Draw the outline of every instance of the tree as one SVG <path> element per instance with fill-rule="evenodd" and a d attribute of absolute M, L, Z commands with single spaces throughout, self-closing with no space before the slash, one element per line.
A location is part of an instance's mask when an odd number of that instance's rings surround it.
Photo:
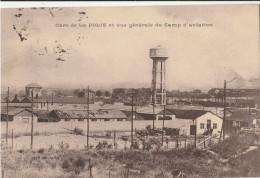
<path fill-rule="evenodd" d="M 109 91 L 107 91 L 103 94 L 107 97 L 110 97 L 111 95 Z"/>
<path fill-rule="evenodd" d="M 78 96 L 78 95 L 80 91 L 80 89 L 75 89 L 74 91 L 73 89 L 73 94 L 74 96 Z"/>
<path fill-rule="evenodd" d="M 102 92 L 102 91 L 98 90 L 96 93 L 96 96 L 100 97 L 100 95 L 101 97 L 103 93 Z"/>
<path fill-rule="evenodd" d="M 126 95 L 125 90 L 124 88 L 117 88 L 113 89 L 113 95 L 112 95 L 115 99 L 118 98 L 125 98 Z"/>
<path fill-rule="evenodd" d="M 85 92 L 81 91 L 78 93 L 78 97 L 84 97 L 85 96 Z"/>

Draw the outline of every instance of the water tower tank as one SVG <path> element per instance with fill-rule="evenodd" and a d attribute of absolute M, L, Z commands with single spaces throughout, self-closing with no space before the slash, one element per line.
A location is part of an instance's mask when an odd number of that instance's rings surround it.
<path fill-rule="evenodd" d="M 162 46 L 158 46 L 154 48 L 151 48 L 150 51 L 150 58 L 153 60 L 157 60 L 161 61 L 162 60 L 166 60 L 168 57 L 167 49 L 165 48 L 160 47 Z"/>
<path fill-rule="evenodd" d="M 150 51 L 150 57 L 153 61 L 152 76 L 152 83 L 151 87 L 152 93 L 152 102 L 154 105 L 158 104 L 162 105 L 166 105 L 166 78 L 165 80 L 166 72 L 166 66 L 165 62 L 168 57 L 167 50 L 167 49 L 160 47 L 162 46 L 158 46 L 154 48 L 151 48 Z"/>

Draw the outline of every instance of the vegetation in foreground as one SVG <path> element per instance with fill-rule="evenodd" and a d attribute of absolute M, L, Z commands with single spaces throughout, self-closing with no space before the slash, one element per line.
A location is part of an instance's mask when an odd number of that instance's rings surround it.
<path fill-rule="evenodd" d="M 171 172 L 175 169 L 182 171 L 189 177 L 217 177 L 260 176 L 260 153 L 259 142 L 260 136 L 251 134 L 245 135 L 235 135 L 216 145 L 209 150 L 200 150 L 191 148 L 183 149 L 168 150 L 168 151 L 159 149 L 151 151 L 146 151 L 137 149 L 129 150 L 95 149 L 89 151 L 85 150 L 69 150 L 65 148 L 58 150 L 46 150 L 42 149 L 38 150 L 17 150 L 19 151 L 5 150 L 2 153 L 2 168 L 5 172 L 6 177 L 89 177 L 90 173 L 90 166 L 93 177 L 122 177 L 149 177 L 172 177 Z M 255 150 L 247 151 L 254 146 Z"/>

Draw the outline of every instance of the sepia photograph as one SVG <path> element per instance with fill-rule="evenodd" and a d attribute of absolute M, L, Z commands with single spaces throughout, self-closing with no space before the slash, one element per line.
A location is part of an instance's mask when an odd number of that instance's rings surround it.
<path fill-rule="evenodd" d="M 8 178 L 175 178 L 218 177 L 260 177 L 260 4 L 154 5 L 132 6 L 82 6 L 72 7 L 50 6 L 42 4 L 36 7 L 32 6 L 10 7 L 1 8 L 1 178 Z"/>

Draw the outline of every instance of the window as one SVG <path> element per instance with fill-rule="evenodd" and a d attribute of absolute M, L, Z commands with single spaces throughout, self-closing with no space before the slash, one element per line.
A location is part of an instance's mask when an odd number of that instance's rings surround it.
<path fill-rule="evenodd" d="M 123 119 L 122 118 L 118 118 L 117 121 L 123 121 Z"/>
<path fill-rule="evenodd" d="M 217 129 L 217 123 L 213 123 L 213 129 Z"/>
<path fill-rule="evenodd" d="M 200 123 L 200 129 L 204 129 L 204 123 Z"/>
<path fill-rule="evenodd" d="M 66 118 L 65 121 L 70 121 L 70 119 L 68 118 Z"/>
<path fill-rule="evenodd" d="M 110 119 L 106 118 L 108 119 L 104 119 L 104 121 L 110 121 Z"/>
<path fill-rule="evenodd" d="M 96 121 L 98 120 L 94 118 L 92 119 L 90 120 L 92 121 Z"/>
<path fill-rule="evenodd" d="M 29 118 L 22 118 L 22 122 L 24 123 L 28 123 L 29 122 Z"/>
<path fill-rule="evenodd" d="M 84 118 L 79 118 L 78 121 L 84 121 Z"/>
<path fill-rule="evenodd" d="M 233 122 L 233 127 L 239 127 L 240 126 L 240 122 L 234 121 Z"/>

